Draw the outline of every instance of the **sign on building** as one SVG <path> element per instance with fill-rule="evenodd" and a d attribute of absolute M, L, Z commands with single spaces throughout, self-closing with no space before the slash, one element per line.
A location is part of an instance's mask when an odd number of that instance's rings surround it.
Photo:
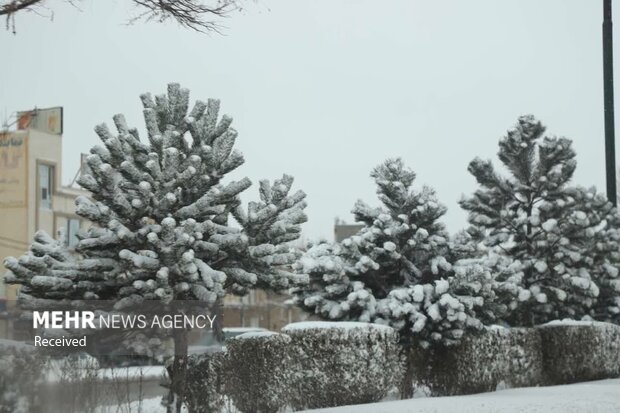
<path fill-rule="evenodd" d="M 17 130 L 33 129 L 51 134 L 61 135 L 63 132 L 63 107 L 53 107 L 55 108 L 40 109 L 36 109 L 29 111 L 17 112 Z"/>
<path fill-rule="evenodd" d="M 27 142 L 26 135 L 11 133 L 0 133 L 0 207 L 19 207 L 26 206 L 27 202 Z"/>

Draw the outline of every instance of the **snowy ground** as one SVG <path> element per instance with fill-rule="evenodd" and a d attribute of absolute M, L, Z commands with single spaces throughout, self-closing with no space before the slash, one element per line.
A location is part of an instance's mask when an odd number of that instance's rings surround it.
<path fill-rule="evenodd" d="M 136 381 L 140 380 L 145 381 L 160 380 L 165 375 L 165 367 L 156 365 L 157 366 L 137 366 L 127 367 L 109 368 L 92 370 L 91 373 L 101 380 L 119 380 Z M 47 371 L 46 376 L 48 382 L 53 383 L 61 381 L 63 369 L 62 363 L 57 365 L 52 365 Z"/>
<path fill-rule="evenodd" d="M 620 413 L 620 379 L 613 379 L 559 386 L 525 388 L 505 390 L 495 392 L 464 396 L 428 398 L 420 398 L 401 401 L 392 401 L 372 404 L 348 406 L 328 409 L 317 409 L 310 412 L 339 413 L 487 413 L 603 413 Z M 165 409 L 160 404 L 160 398 L 153 398 L 142 401 L 139 406 L 137 402 L 132 403 L 130 412 L 135 413 L 164 413 Z M 107 413 L 112 410 L 102 409 L 97 413 Z"/>
<path fill-rule="evenodd" d="M 495 392 L 464 396 L 425 398 L 341 407 L 337 408 L 312 410 L 313 413 L 319 412 L 330 413 L 439 413 L 489 413 L 493 412 L 512 413 L 520 412 L 535 413 L 589 413 L 615 413 L 620 412 L 620 379 L 613 379 L 559 386 L 525 388 L 505 390 Z"/>
<path fill-rule="evenodd" d="M 123 412 L 138 413 L 165 413 L 166 409 L 161 405 L 161 397 L 146 399 L 140 402 L 136 401 L 132 402 L 128 405 L 124 405 L 120 409 L 116 406 L 102 406 L 98 407 L 95 413 L 115 413 L 119 411 Z M 184 407 L 183 412 L 184 413 L 188 412 Z"/>

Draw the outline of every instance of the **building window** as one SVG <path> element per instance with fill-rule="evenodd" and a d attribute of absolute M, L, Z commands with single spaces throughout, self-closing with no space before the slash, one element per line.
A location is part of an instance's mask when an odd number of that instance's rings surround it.
<path fill-rule="evenodd" d="M 53 170 L 52 166 L 40 164 L 38 167 L 39 191 L 39 204 L 40 208 L 51 209 L 52 205 L 51 197 L 52 197 Z"/>
<path fill-rule="evenodd" d="M 71 247 L 75 246 L 78 242 L 77 233 L 80 227 L 80 219 L 67 219 L 66 230 L 66 241 L 67 245 Z"/>

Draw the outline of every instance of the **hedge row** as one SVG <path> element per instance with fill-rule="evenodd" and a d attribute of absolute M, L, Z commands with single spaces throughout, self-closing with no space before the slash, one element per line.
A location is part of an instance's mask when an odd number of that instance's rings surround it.
<path fill-rule="evenodd" d="M 620 326 L 606 323 L 565 321 L 551 323 L 535 328 L 491 328 L 481 334 L 465 338 L 458 347 L 425 351 L 415 350 L 413 356 L 415 383 L 428 387 L 433 395 L 457 395 L 493 391 L 499 388 L 563 384 L 600 379 L 620 377 Z"/>
<path fill-rule="evenodd" d="M 291 324 L 283 329 L 283 333 L 250 333 L 234 338 L 227 343 L 227 352 L 191 356 L 188 362 L 187 395 L 186 404 L 190 413 L 198 413 L 221 410 L 229 399 L 242 412 L 268 413 L 288 407 L 296 410 L 375 402 L 383 399 L 402 377 L 403 365 L 400 361 L 396 333 L 389 327 L 364 323 L 339 323 L 312 322 Z M 412 353 L 414 380 L 417 385 L 427 386 L 434 395 L 452 395 L 492 391 L 498 388 L 563 384 L 591 380 L 620 377 L 620 327 L 611 323 L 553 322 L 533 329 L 518 329 L 491 328 L 479 335 L 466 337 L 458 347 L 423 351 L 416 348 Z M 45 360 L 30 347 L 0 340 L 0 406 L 0 413 L 37 411 L 41 403 L 32 389 L 40 384 Z"/>
<path fill-rule="evenodd" d="M 191 389 L 188 393 L 188 405 L 190 413 L 197 413 L 222 406 L 225 394 L 241 412 L 276 412 L 285 407 L 297 410 L 376 402 L 384 398 L 389 391 L 399 384 L 403 371 L 396 333 L 389 327 L 364 323 L 340 323 L 310 322 L 291 324 L 283 329 L 283 333 L 251 333 L 239 336 L 227 343 L 227 354 L 196 356 L 189 361 Z M 620 376 L 620 326 L 603 323 L 558 322 L 535 328 L 489 328 L 482 334 L 466 337 L 458 347 L 428 350 L 413 349 L 412 358 L 415 385 L 428 387 L 433 395 L 454 395 L 493 391 L 499 388 L 561 384 Z"/>

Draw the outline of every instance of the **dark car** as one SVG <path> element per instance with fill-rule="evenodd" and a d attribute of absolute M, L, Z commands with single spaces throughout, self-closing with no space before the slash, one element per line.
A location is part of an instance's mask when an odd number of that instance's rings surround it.
<path fill-rule="evenodd" d="M 224 342 L 218 342 L 213 332 L 214 331 L 208 331 L 193 344 L 188 347 L 188 354 L 200 354 L 221 351 L 225 349 L 225 343 L 232 338 L 248 332 L 264 332 L 269 331 L 263 328 L 253 327 L 229 327 L 223 328 Z"/>

